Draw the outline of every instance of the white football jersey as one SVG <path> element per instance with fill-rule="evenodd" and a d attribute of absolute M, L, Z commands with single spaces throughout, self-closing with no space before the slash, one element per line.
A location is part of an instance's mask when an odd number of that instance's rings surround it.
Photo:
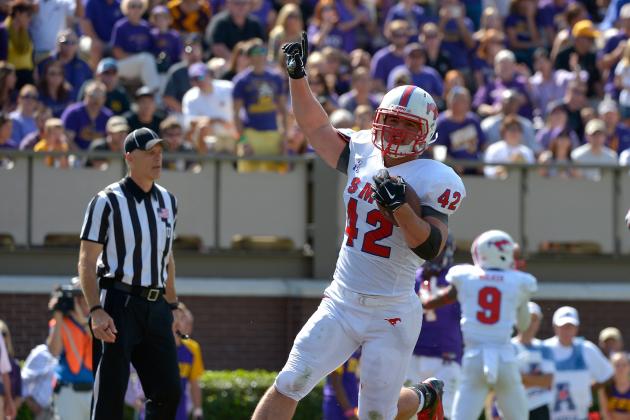
<path fill-rule="evenodd" d="M 462 315 L 460 323 L 465 344 L 468 348 L 486 344 L 499 345 L 509 343 L 514 326 L 517 320 L 517 308 L 522 304 L 526 304 L 532 293 L 536 291 L 537 285 L 536 278 L 525 272 L 513 270 L 486 270 L 480 267 L 466 264 L 453 266 L 447 274 L 445 279 L 457 288 L 457 298 L 460 303 Z"/>
<path fill-rule="evenodd" d="M 416 270 L 423 262 L 406 244 L 402 231 L 383 216 L 372 198 L 373 177 L 384 165 L 381 153 L 373 144 L 370 130 L 363 130 L 358 132 L 346 131 L 341 132 L 349 137 L 350 153 L 347 172 L 348 180 L 344 190 L 344 201 L 346 209 L 346 228 L 333 279 L 344 287 L 358 293 L 382 296 L 400 296 L 413 292 Z M 429 159 L 418 159 L 387 168 L 391 176 L 401 176 L 415 191 L 420 199 L 421 205 L 431 207 L 440 212 L 448 215 L 452 214 L 458 209 L 465 194 L 465 188 L 459 176 L 449 167 L 437 161 Z"/>

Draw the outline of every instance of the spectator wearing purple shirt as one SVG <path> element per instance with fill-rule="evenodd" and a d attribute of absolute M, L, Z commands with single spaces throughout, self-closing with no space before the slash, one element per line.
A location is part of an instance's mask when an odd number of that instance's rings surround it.
<path fill-rule="evenodd" d="M 72 95 L 72 89 L 69 83 L 64 79 L 64 67 L 61 61 L 57 60 L 51 60 L 44 66 L 43 73 L 39 78 L 38 87 L 39 95 L 41 103 L 51 109 L 55 117 L 59 118 L 67 106 L 74 101 Z"/>
<path fill-rule="evenodd" d="M 364 67 L 359 67 L 353 71 L 351 81 L 352 89 L 346 93 L 341 95 L 338 100 L 339 106 L 351 112 L 354 112 L 358 105 L 369 105 L 373 110 L 377 108 L 380 102 L 376 96 L 370 93 L 371 83 L 371 79 L 369 75 L 369 71 Z"/>
<path fill-rule="evenodd" d="M 351 357 L 341 366 L 329 374 L 324 385 L 323 396 L 323 420 L 343 420 L 347 419 L 354 420 L 358 419 L 359 370 L 360 358 L 361 353 L 359 349 L 353 353 Z"/>
<path fill-rule="evenodd" d="M 71 29 L 65 29 L 57 36 L 57 51 L 50 57 L 41 62 L 37 68 L 40 78 L 44 76 L 46 66 L 53 61 L 58 61 L 62 63 L 64 77 L 71 87 L 70 97 L 74 100 L 77 98 L 81 86 L 88 80 L 92 78 L 92 72 L 88 64 L 78 56 L 78 45 L 79 41 L 75 32 Z"/>
<path fill-rule="evenodd" d="M 469 91 L 464 87 L 456 86 L 449 92 L 447 100 L 447 109 L 439 115 L 437 122 L 438 144 L 445 146 L 447 150 L 447 157 L 452 159 L 473 160 L 479 160 L 485 143 L 485 136 L 481 128 L 479 119 L 475 114 L 470 111 L 471 96 Z M 461 173 L 474 174 L 479 173 L 476 168 L 465 169 L 460 167 L 456 167 L 457 172 Z"/>
<path fill-rule="evenodd" d="M 542 35 L 544 38 L 545 45 L 550 46 L 557 34 L 558 30 L 565 26 L 564 17 L 565 12 L 569 4 L 574 3 L 575 0 L 543 0 L 538 2 L 538 17 L 541 23 Z"/>
<path fill-rule="evenodd" d="M 91 39 L 90 46 L 90 60 L 94 69 L 109 46 L 114 25 L 122 16 L 120 0 L 87 0 L 85 4 L 85 18 L 81 22 L 81 31 Z"/>
<path fill-rule="evenodd" d="M 357 48 L 361 48 L 371 51 L 372 41 L 372 37 L 377 34 L 377 27 L 370 14 L 369 10 L 364 6 L 360 0 L 335 0 L 339 21 L 338 28 L 342 31 L 343 43 L 341 49 L 348 53 Z"/>
<path fill-rule="evenodd" d="M 495 78 L 494 65 L 494 60 L 497 53 L 505 48 L 505 38 L 502 32 L 494 29 L 488 29 L 484 31 L 479 43 L 476 54 L 472 60 L 472 64 L 476 86 L 482 86 L 488 84 Z"/>
<path fill-rule="evenodd" d="M 277 14 L 274 8 L 273 2 L 270 0 L 252 0 L 252 7 L 251 14 L 256 17 L 261 24 L 265 32 L 269 32 L 269 31 L 273 26 L 276 19 Z"/>
<path fill-rule="evenodd" d="M 563 132 L 567 134 L 571 140 L 573 148 L 578 147 L 581 143 L 580 139 L 568 124 L 568 117 L 567 110 L 562 100 L 559 100 L 548 103 L 546 109 L 546 115 L 545 126 L 536 132 L 536 142 L 538 146 L 538 150 L 542 150 L 549 149 L 551 143 L 559 134 Z"/>
<path fill-rule="evenodd" d="M 156 58 L 159 73 L 166 73 L 172 64 L 179 62 L 182 51 L 182 41 L 178 31 L 170 29 L 172 19 L 168 10 L 165 6 L 159 5 L 152 8 L 150 22 L 152 26 L 151 33 L 154 50 L 153 53 Z"/>
<path fill-rule="evenodd" d="M 536 73 L 529 78 L 529 83 L 532 101 L 534 106 L 535 115 L 546 116 L 546 108 L 549 103 L 563 98 L 565 94 L 569 82 L 575 78 L 575 74 L 564 70 L 554 70 L 547 50 L 541 48 L 536 50 L 533 57 L 534 61 L 534 68 Z"/>
<path fill-rule="evenodd" d="M 507 36 L 508 44 L 509 49 L 513 51 L 518 61 L 523 62 L 532 68 L 532 57 L 535 49 L 543 46 L 542 38 L 538 28 L 542 26 L 542 21 L 537 15 L 536 0 L 513 0 L 510 5 L 510 14 L 506 17 L 504 25 Z"/>
<path fill-rule="evenodd" d="M 397 76 L 401 73 L 408 73 L 412 80 L 412 84 L 421 87 L 434 97 L 435 102 L 440 102 L 443 94 L 443 81 L 439 73 L 434 69 L 425 65 L 426 61 L 426 50 L 418 43 L 411 43 L 405 47 L 405 64 L 397 67 L 392 70 L 388 79 L 387 89 L 390 90 L 395 86 L 394 81 Z"/>
<path fill-rule="evenodd" d="M 518 112 L 521 116 L 532 119 L 533 111 L 525 77 L 517 73 L 516 60 L 513 52 L 507 50 L 503 50 L 496 54 L 494 65 L 496 77 L 493 81 L 479 89 L 474 96 L 473 106 L 481 116 L 496 114 L 499 110 L 501 106 L 501 100 L 503 92 L 507 90 L 514 90 L 521 94 L 523 100 Z"/>
<path fill-rule="evenodd" d="M 461 311 L 459 303 L 455 302 L 436 309 L 424 311 L 422 322 L 422 329 L 417 341 L 407 372 L 406 379 L 413 383 L 423 378 L 437 377 L 445 382 L 444 393 L 442 401 L 445 413 L 450 413 L 457 384 L 461 373 L 461 365 L 463 349 L 463 341 L 460 326 Z M 422 300 L 437 296 L 443 288 L 448 288 L 449 284 L 445 278 L 446 274 L 454 262 L 454 256 L 455 246 L 453 237 L 449 233 L 444 249 L 441 254 L 434 259 L 426 262 L 416 271 L 415 290 Z"/>
<path fill-rule="evenodd" d="M 385 29 L 385 37 L 390 41 L 389 45 L 377 51 L 372 58 L 370 72 L 373 79 L 374 86 L 376 90 L 384 92 L 387 84 L 390 72 L 396 67 L 404 64 L 404 49 L 407 43 L 409 36 L 409 24 L 405 21 L 399 20 L 395 20 L 388 23 Z"/>
<path fill-rule="evenodd" d="M 409 41 L 411 42 L 419 35 L 421 27 L 430 20 L 423 7 L 417 4 L 416 0 L 402 0 L 388 10 L 385 22 L 386 24 L 394 20 L 403 20 L 408 23 L 410 30 L 410 37 Z"/>
<path fill-rule="evenodd" d="M 71 149 L 78 150 L 84 150 L 88 149 L 92 141 L 104 137 L 105 133 L 106 124 L 109 118 L 113 115 L 111 111 L 104 107 L 106 96 L 106 87 L 101 81 L 91 81 L 86 85 L 85 92 L 85 99 L 81 102 L 75 104 L 68 107 L 61 117 L 68 135 Z"/>
<path fill-rule="evenodd" d="M 344 44 L 344 37 L 342 32 L 339 28 L 339 15 L 333 3 L 318 2 L 312 19 L 307 31 L 310 45 L 313 49 L 321 50 L 325 47 L 330 47 L 342 49 Z"/>
<path fill-rule="evenodd" d="M 9 114 L 10 117 L 13 122 L 12 133 L 13 142 L 19 145 L 22 140 L 28 135 L 37 131 L 37 127 L 34 116 L 35 111 L 39 105 L 39 96 L 35 86 L 28 84 L 22 87 L 19 92 L 17 109 Z"/>
<path fill-rule="evenodd" d="M 622 58 L 626 42 L 630 37 L 630 3 L 621 8 L 618 24 L 619 28 L 619 32 L 608 39 L 603 49 L 598 54 L 598 62 L 605 76 L 607 73 L 605 88 L 605 92 L 617 99 L 619 92 L 615 86 L 614 80 L 615 78 L 615 68 Z"/>
<path fill-rule="evenodd" d="M 472 35 L 474 28 L 472 21 L 466 17 L 464 4 L 457 0 L 443 0 L 440 5 L 438 26 L 443 36 L 442 47 L 449 52 L 452 67 L 461 71 L 470 72 L 470 63 L 469 56 L 476 46 Z"/>
<path fill-rule="evenodd" d="M 130 79 L 140 79 L 144 85 L 157 91 L 160 85 L 154 56 L 150 52 L 154 50 L 153 39 L 149 25 L 142 17 L 148 6 L 147 0 L 122 0 L 121 9 L 126 17 L 120 19 L 114 26 L 112 33 L 112 53 L 117 60 L 120 77 Z"/>
<path fill-rule="evenodd" d="M 619 109 L 616 102 L 610 99 L 605 99 L 598 105 L 598 112 L 599 116 L 604 122 L 606 126 L 606 146 L 618 153 L 630 147 L 630 128 L 620 122 L 620 118 Z"/>
<path fill-rule="evenodd" d="M 251 66 L 234 78 L 233 100 L 234 112 L 234 123 L 239 134 L 243 141 L 243 148 L 240 154 L 267 155 L 282 155 L 283 136 L 287 131 L 286 98 L 286 89 L 281 75 L 267 68 L 266 56 L 267 51 L 261 42 L 253 42 L 247 52 L 251 60 Z M 269 170 L 273 171 L 284 165 L 273 162 L 240 161 L 238 165 L 241 171 Z M 278 127 L 278 116 L 282 122 L 282 126 Z"/>

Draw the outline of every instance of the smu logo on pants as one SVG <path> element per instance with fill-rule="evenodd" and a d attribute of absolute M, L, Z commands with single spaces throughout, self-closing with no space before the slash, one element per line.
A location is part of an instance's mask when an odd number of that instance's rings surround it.
<path fill-rule="evenodd" d="M 384 319 L 389 322 L 392 326 L 396 326 L 397 323 L 401 322 L 401 318 L 395 317 L 397 318 L 394 318 Z"/>
<path fill-rule="evenodd" d="M 576 408 L 575 404 L 571 396 L 569 384 L 567 381 L 562 383 L 556 383 L 556 396 L 554 408 L 554 411 L 569 410 L 575 410 Z"/>

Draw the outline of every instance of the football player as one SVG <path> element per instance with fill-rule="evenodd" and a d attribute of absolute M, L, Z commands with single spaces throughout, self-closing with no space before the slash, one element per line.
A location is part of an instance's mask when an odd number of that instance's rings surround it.
<path fill-rule="evenodd" d="M 527 399 L 516 358 L 516 353 L 510 341 L 514 324 L 521 331 L 526 331 L 531 321 L 528 306 L 529 297 L 537 288 L 536 278 L 527 273 L 515 270 L 515 242 L 506 232 L 491 229 L 475 239 L 471 249 L 474 265 L 456 265 L 446 274 L 446 279 L 451 285 L 437 296 L 423 302 L 426 311 L 456 300 L 460 302 L 462 314 L 461 325 L 464 341 L 464 352 L 461 381 L 456 392 L 450 418 L 454 420 L 477 419 L 481 413 L 486 397 L 490 390 L 495 390 L 498 404 L 505 417 L 512 420 L 527 419 L 528 415 Z"/>
<path fill-rule="evenodd" d="M 413 352 L 413 356 L 408 368 L 406 379 L 414 383 L 419 379 L 435 377 L 445 382 L 444 387 L 443 405 L 447 418 L 450 414 L 454 395 L 460 374 L 463 345 L 460 324 L 461 312 L 459 303 L 453 303 L 434 310 L 425 311 L 422 321 L 422 329 Z M 455 244 L 452 235 L 449 235 L 444 249 L 440 255 L 433 260 L 425 262 L 417 272 L 415 289 L 421 298 L 426 300 L 439 294 L 440 290 L 450 286 L 445 277 L 454 262 Z"/>
<path fill-rule="evenodd" d="M 257 420 L 282 420 L 291 418 L 299 401 L 325 376 L 344 362 L 362 344 L 362 363 L 358 413 L 360 419 L 393 419 L 397 412 L 397 401 L 415 343 L 420 331 L 421 303 L 414 291 L 415 272 L 422 262 L 436 257 L 444 246 L 448 231 L 448 216 L 458 209 L 466 192 L 458 175 L 447 166 L 434 160 L 417 158 L 435 139 L 437 107 L 432 97 L 421 88 L 414 86 L 397 87 L 386 94 L 376 112 L 371 129 L 355 132 L 338 130 L 330 124 L 329 118 L 310 90 L 305 71 L 308 43 L 304 32 L 301 41 L 283 45 L 290 82 L 291 101 L 297 122 L 316 152 L 327 164 L 348 176 L 343 196 L 347 212 L 346 228 L 332 283 L 327 289 L 320 305 L 298 334 L 286 364 L 259 403 L 253 417 Z M 432 382 L 407 391 L 420 400 L 420 409 L 433 410 L 439 402 Z M 406 200 L 410 194 L 416 197 L 414 209 Z"/>

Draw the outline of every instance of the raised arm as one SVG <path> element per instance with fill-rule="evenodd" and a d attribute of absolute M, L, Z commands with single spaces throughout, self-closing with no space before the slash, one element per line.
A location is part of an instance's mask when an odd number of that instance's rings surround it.
<path fill-rule="evenodd" d="M 301 43 L 294 42 L 285 44 L 282 49 L 286 57 L 287 72 L 290 78 L 289 85 L 293 110 L 297 123 L 318 155 L 330 166 L 345 171 L 347 163 L 347 157 L 349 153 L 348 144 L 340 136 L 336 130 L 330 123 L 328 116 L 311 91 L 306 76 L 305 65 L 308 54 L 308 44 L 307 35 L 303 31 Z"/>
<path fill-rule="evenodd" d="M 422 300 L 423 310 L 430 310 L 438 308 L 454 302 L 456 301 L 457 297 L 457 290 L 454 285 L 449 285 L 449 286 L 440 290 L 436 296 L 423 301 Z"/>

